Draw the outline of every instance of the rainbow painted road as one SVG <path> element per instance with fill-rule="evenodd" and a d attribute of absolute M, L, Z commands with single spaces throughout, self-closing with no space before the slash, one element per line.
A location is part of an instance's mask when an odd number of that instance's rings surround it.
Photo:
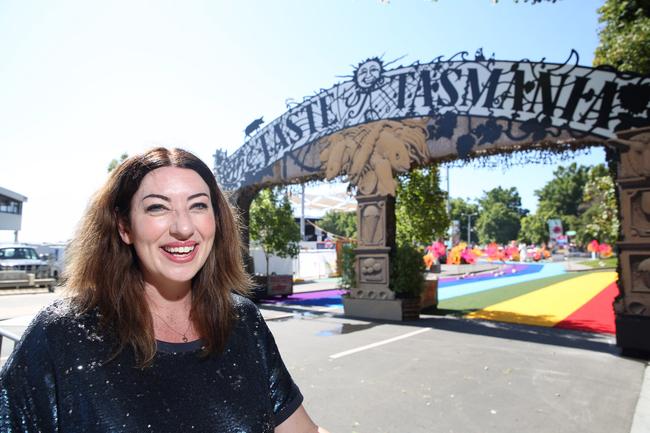
<path fill-rule="evenodd" d="M 501 265 L 497 271 L 464 277 L 449 277 L 440 279 L 438 292 L 439 302 L 437 313 L 453 314 L 473 319 L 490 320 L 539 326 L 581 330 L 602 333 L 615 333 L 612 303 L 619 290 L 616 285 L 617 273 L 609 270 L 600 271 L 566 272 L 564 265 L 552 263 L 546 264 L 524 264 L 514 263 Z M 265 302 L 339 311 L 343 309 L 341 298 L 344 290 L 327 290 L 316 292 L 299 293 L 282 300 L 274 299 Z"/>

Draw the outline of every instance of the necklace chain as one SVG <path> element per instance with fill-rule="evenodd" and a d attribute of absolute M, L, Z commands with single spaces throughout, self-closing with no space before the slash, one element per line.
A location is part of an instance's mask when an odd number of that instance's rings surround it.
<path fill-rule="evenodd" d="M 189 342 L 188 341 L 187 334 L 191 328 L 192 324 L 191 320 L 189 321 L 187 329 L 182 333 L 178 331 L 174 328 L 158 314 L 154 312 L 152 313 L 155 315 L 171 330 L 182 337 L 182 341 L 185 343 Z"/>

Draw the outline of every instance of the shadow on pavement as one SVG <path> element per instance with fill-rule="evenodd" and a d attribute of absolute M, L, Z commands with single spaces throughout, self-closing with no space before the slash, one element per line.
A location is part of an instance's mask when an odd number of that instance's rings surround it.
<path fill-rule="evenodd" d="M 261 308 L 303 315 L 318 317 L 326 316 L 341 319 L 359 320 L 377 325 L 385 324 L 400 325 L 421 328 L 429 327 L 436 330 L 497 338 L 587 350 L 621 356 L 620 350 L 615 344 L 614 336 L 579 331 L 492 321 L 460 318 L 451 316 L 429 315 L 423 315 L 419 320 L 398 322 L 399 321 L 386 321 L 347 316 L 339 312 L 327 311 L 318 311 L 311 308 L 302 308 L 298 306 L 265 305 L 260 305 Z"/>
<path fill-rule="evenodd" d="M 422 318 L 416 322 L 403 322 L 407 325 L 421 327 L 429 327 L 439 330 L 498 338 L 580 349 L 619 355 L 620 351 L 612 337 L 604 335 L 578 331 L 560 329 L 540 326 L 534 326 L 484 320 L 473 320 L 444 316 L 442 317 L 430 317 Z"/>

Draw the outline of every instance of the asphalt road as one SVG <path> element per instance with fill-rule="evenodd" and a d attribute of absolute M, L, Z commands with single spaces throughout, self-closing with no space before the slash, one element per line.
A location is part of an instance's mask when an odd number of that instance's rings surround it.
<path fill-rule="evenodd" d="M 264 306 L 262 310 L 276 339 L 286 364 L 305 396 L 305 405 L 314 419 L 332 432 L 380 433 L 430 433 L 434 432 L 485 433 L 580 433 L 629 433 L 642 386 L 646 362 L 619 356 L 612 337 L 571 331 L 428 316 L 419 321 L 402 323 L 368 322 L 302 309 Z M 37 310 L 57 294 L 34 294 L 30 295 L 0 295 L 0 317 Z M 18 324 L 26 318 L 19 317 L 9 321 L 0 321 L 0 327 L 19 333 L 25 327 Z M 12 344 L 4 343 L 2 357 Z"/>
<path fill-rule="evenodd" d="M 429 433 L 433 432 L 486 433 L 552 432 L 629 433 L 646 366 L 645 362 L 619 357 L 611 338 L 576 332 L 434 317 L 410 323 L 373 323 L 309 314 L 269 323 L 288 366 L 305 396 L 305 404 L 315 419 L 333 432 L 382 433 Z"/>

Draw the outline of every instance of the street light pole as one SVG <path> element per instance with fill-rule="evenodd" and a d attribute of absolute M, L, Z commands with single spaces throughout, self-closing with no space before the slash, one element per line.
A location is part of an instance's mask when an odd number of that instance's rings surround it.
<path fill-rule="evenodd" d="M 449 218 L 449 225 L 447 233 L 448 237 L 448 248 L 451 249 L 453 245 L 452 239 L 453 233 L 451 217 L 450 189 L 449 165 L 447 165 L 446 168 L 447 197 L 446 204 L 446 208 L 447 214 Z"/>
<path fill-rule="evenodd" d="M 305 185 L 303 182 L 301 185 L 301 211 L 300 224 L 301 240 L 303 241 L 307 240 L 305 238 Z"/>
<path fill-rule="evenodd" d="M 473 214 L 461 214 L 468 217 L 467 228 L 467 241 L 469 245 L 471 242 L 471 217 L 478 215 L 475 213 L 471 213 Z"/>

